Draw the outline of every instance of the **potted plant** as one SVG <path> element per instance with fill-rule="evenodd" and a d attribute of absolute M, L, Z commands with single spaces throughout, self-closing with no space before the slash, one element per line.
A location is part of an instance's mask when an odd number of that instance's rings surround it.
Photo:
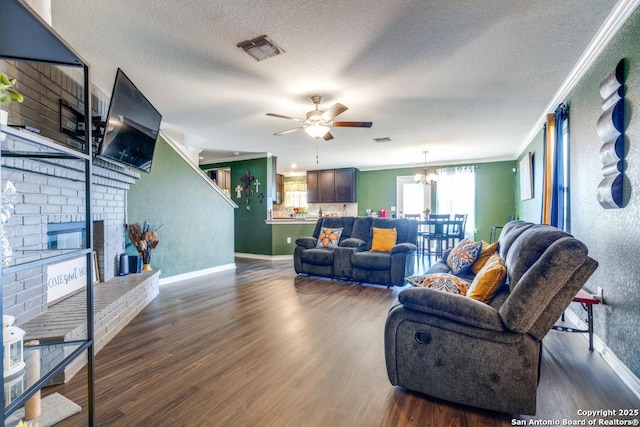
<path fill-rule="evenodd" d="M 0 72 L 0 106 L 8 105 L 12 102 L 23 102 L 23 96 L 14 88 L 16 83 L 16 78 L 10 79 L 4 72 Z M 0 108 L 0 124 L 6 125 L 8 118 L 8 113 Z"/>

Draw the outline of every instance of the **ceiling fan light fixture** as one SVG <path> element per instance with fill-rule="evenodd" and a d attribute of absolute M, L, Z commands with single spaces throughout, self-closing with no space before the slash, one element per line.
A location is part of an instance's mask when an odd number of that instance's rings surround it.
<path fill-rule="evenodd" d="M 262 35 L 253 39 L 244 41 L 237 44 L 237 47 L 243 49 L 245 52 L 258 61 L 261 61 L 270 57 L 285 53 L 285 51 L 269 38 L 265 35 Z"/>
<path fill-rule="evenodd" d="M 312 137 L 318 139 L 322 138 L 329 132 L 330 128 L 319 123 L 315 123 L 310 126 L 305 127 L 305 132 Z"/>

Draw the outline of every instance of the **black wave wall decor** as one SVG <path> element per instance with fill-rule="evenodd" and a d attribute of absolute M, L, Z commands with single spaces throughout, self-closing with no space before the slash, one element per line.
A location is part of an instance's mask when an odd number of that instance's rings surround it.
<path fill-rule="evenodd" d="M 603 99 L 602 106 L 603 111 L 597 122 L 597 133 L 603 143 L 600 152 L 600 158 L 602 165 L 601 172 L 604 177 L 598 187 L 597 198 L 602 207 L 608 209 L 625 207 L 630 199 L 630 190 L 629 179 L 625 174 L 626 168 L 625 155 L 628 150 L 628 142 L 624 132 L 628 124 L 625 112 L 625 97 L 626 89 L 625 82 L 627 74 L 627 62 L 624 58 L 619 61 L 614 70 L 609 73 L 600 84 L 599 92 Z"/>

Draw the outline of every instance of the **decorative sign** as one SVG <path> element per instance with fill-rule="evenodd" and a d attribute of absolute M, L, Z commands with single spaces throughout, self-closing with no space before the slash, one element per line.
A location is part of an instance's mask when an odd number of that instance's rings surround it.
<path fill-rule="evenodd" d="M 69 296 L 76 293 L 86 287 L 87 282 L 86 277 L 87 273 L 86 255 L 56 264 L 47 266 L 47 303 L 50 305 L 60 301 Z"/>
<path fill-rule="evenodd" d="M 628 202 L 630 197 L 628 179 L 625 174 L 626 166 L 624 159 L 626 148 L 626 144 L 624 131 L 626 126 L 625 119 L 625 59 L 621 59 L 614 69 L 605 78 L 600 85 L 599 91 L 603 100 L 602 107 L 603 111 L 597 123 L 597 133 L 603 144 L 600 150 L 600 160 L 603 165 L 601 171 L 604 177 L 598 186 L 597 199 L 603 208 L 624 208 Z"/>

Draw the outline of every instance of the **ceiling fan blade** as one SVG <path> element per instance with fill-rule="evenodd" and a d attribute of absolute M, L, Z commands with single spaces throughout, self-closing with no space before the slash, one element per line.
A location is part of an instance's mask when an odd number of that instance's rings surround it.
<path fill-rule="evenodd" d="M 339 121 L 337 122 L 333 122 L 329 124 L 330 126 L 337 127 L 362 127 L 369 128 L 372 126 L 372 122 L 366 122 L 344 121 Z"/>
<path fill-rule="evenodd" d="M 331 133 L 329 132 L 328 132 L 324 135 L 323 139 L 326 141 L 328 141 L 334 139 Z"/>
<path fill-rule="evenodd" d="M 339 103 L 336 103 L 336 104 L 326 111 L 321 115 L 322 119 L 326 121 L 330 121 L 334 118 L 348 109 L 349 108 Z"/>
<path fill-rule="evenodd" d="M 299 127 L 282 131 L 275 133 L 274 135 L 278 136 L 287 134 L 305 128 L 301 126 L 302 127 Z"/>
<path fill-rule="evenodd" d="M 288 116 L 278 114 L 270 113 L 266 113 L 267 116 L 270 116 L 280 118 L 302 122 L 300 119 Z"/>

